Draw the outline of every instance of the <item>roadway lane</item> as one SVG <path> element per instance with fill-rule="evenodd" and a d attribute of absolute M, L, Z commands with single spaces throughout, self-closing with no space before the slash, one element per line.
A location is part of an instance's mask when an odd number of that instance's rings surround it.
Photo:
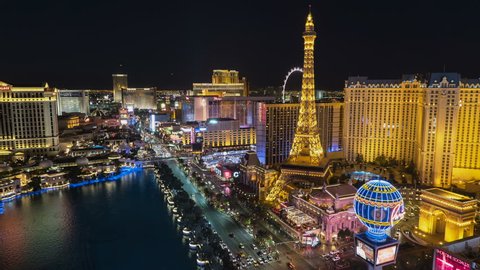
<path fill-rule="evenodd" d="M 232 252 L 234 255 L 243 250 L 248 256 L 252 256 L 256 261 L 260 258 L 251 247 L 251 245 L 254 241 L 253 237 L 240 225 L 233 220 L 230 216 L 223 213 L 208 205 L 205 198 L 188 179 L 184 172 L 179 167 L 175 159 L 169 159 L 164 162 L 172 169 L 173 174 L 184 184 L 183 188 L 186 191 L 202 210 L 206 218 L 210 223 L 214 229 Z M 256 267 L 255 269 L 275 270 L 288 269 L 287 264 L 288 261 L 293 261 L 298 269 L 306 270 L 311 269 L 319 269 L 319 267 L 312 267 L 312 264 L 303 259 L 302 256 L 293 251 L 293 248 L 286 245 L 279 245 L 278 249 L 282 255 L 280 261 L 276 261 Z M 239 243 L 244 244 L 244 249 L 239 249 Z M 233 238 L 229 237 L 229 233 L 234 233 L 235 237 Z M 201 173 L 198 167 L 196 169 Z M 253 265 L 250 269 L 254 269 Z M 195 168 L 195 166 L 190 167 Z"/>
<path fill-rule="evenodd" d="M 183 188 L 186 191 L 202 210 L 207 220 L 209 221 L 213 228 L 233 253 L 236 254 L 242 250 L 248 255 L 252 256 L 253 258 L 258 259 L 258 257 L 254 250 L 251 248 L 251 244 L 254 243 L 253 238 L 244 228 L 237 223 L 229 216 L 209 206 L 205 198 L 188 179 L 187 177 L 177 164 L 176 160 L 170 159 L 165 162 L 171 169 L 174 175 L 184 184 Z M 234 233 L 235 237 L 233 238 L 229 237 L 229 233 Z M 244 249 L 239 248 L 240 243 L 244 244 Z"/>

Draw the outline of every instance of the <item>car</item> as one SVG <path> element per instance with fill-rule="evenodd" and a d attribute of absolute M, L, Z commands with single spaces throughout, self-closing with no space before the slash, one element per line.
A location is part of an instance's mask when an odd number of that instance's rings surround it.
<path fill-rule="evenodd" d="M 288 262 L 287 265 L 288 268 L 294 270 L 292 269 L 296 269 L 294 264 L 290 262 Z"/>
<path fill-rule="evenodd" d="M 240 250 L 241 249 L 245 248 L 244 247 L 244 246 L 241 242 L 239 245 Z"/>
<path fill-rule="evenodd" d="M 325 254 L 320 255 L 323 257 L 321 258 L 329 258 L 330 256 L 331 255 L 327 253 Z"/>
<path fill-rule="evenodd" d="M 258 249 L 256 245 L 252 243 L 251 246 L 253 250 L 257 250 Z"/>
<path fill-rule="evenodd" d="M 230 233 L 227 235 L 231 238 L 234 238 L 234 236 L 235 238 L 234 233 Z"/>
<path fill-rule="evenodd" d="M 340 257 L 338 256 L 334 257 L 331 259 L 335 262 L 340 260 Z"/>
<path fill-rule="evenodd" d="M 335 255 L 339 253 L 339 251 L 337 250 L 334 250 L 330 251 L 331 256 L 332 255 Z"/>

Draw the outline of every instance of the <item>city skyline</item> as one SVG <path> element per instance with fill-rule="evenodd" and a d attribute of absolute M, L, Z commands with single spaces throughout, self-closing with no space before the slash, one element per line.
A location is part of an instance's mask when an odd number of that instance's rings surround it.
<path fill-rule="evenodd" d="M 438 1 L 392 8 L 392 3 L 302 3 L 233 3 L 129 4 L 121 0 L 114 3 L 62 3 L 54 1 L 40 4 L 31 3 L 7 4 L 6 32 L 23 27 L 29 31 L 11 37 L 3 46 L 5 66 L 10 68 L 0 79 L 0 237 L 0 269 L 13 269 L 211 269 L 240 270 L 388 269 L 476 269 L 480 262 L 480 80 L 476 73 L 477 55 L 471 55 L 478 38 L 464 39 L 475 26 L 475 3 L 447 6 Z M 257 88 L 283 77 L 285 64 L 295 62 L 282 87 Z M 20 14 L 16 9 L 24 9 L 23 20 L 9 21 L 10 14 Z M 46 43 L 30 41 L 41 32 Z M 460 62 L 453 72 L 445 63 Z M 303 27 L 297 29 L 297 21 L 304 21 Z"/>
<path fill-rule="evenodd" d="M 181 89 L 190 88 L 192 82 L 207 81 L 212 69 L 235 69 L 248 78 L 252 87 L 279 86 L 290 67 L 301 65 L 302 49 L 301 39 L 296 35 L 302 28 L 301 22 L 309 1 L 245 3 L 232 8 L 215 2 L 201 3 L 192 2 L 181 5 L 170 3 L 153 4 L 120 2 L 110 3 L 62 3 L 56 0 L 41 4 L 28 1 L 21 3 L 7 3 L 5 18 L 6 23 L 1 32 L 10 40 L 1 44 L 0 49 L 11 53 L 3 55 L 2 80 L 16 85 L 37 84 L 46 80 L 54 87 L 101 89 L 109 88 L 111 84 L 108 74 L 123 72 L 130 74 L 132 84 Z M 474 13 L 478 8 L 478 3 L 449 4 L 445 1 L 434 1 L 412 4 L 406 3 L 394 9 L 387 4 L 376 1 L 352 3 L 312 3 L 312 11 L 318 21 L 316 28 L 318 35 L 316 58 L 317 89 L 341 90 L 348 76 L 363 75 L 379 78 L 395 78 L 405 73 L 425 73 L 445 70 L 458 72 L 467 77 L 477 77 L 479 56 L 474 53 L 480 42 L 478 37 L 471 35 L 479 24 Z M 22 20 L 15 19 L 15 14 L 23 14 Z M 258 65 L 258 59 L 267 64 Z M 468 40 L 460 45 L 459 40 Z M 35 39 L 43 42 L 32 43 Z"/>

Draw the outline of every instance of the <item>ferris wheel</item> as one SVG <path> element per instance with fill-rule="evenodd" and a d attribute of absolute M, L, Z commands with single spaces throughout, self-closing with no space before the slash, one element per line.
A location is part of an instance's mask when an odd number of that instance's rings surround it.
<path fill-rule="evenodd" d="M 282 102 L 285 103 L 285 95 L 286 85 L 290 76 L 294 73 L 298 72 L 303 73 L 303 69 L 299 67 L 294 67 L 288 72 L 284 80 L 283 86 L 282 89 Z"/>

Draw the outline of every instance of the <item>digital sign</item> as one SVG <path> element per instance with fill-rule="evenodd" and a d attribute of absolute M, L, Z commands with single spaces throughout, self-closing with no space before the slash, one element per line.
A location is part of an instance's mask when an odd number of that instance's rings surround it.
<path fill-rule="evenodd" d="M 319 240 L 318 237 L 314 234 L 303 234 L 301 243 L 305 245 L 314 247 L 318 245 L 319 244 Z"/>
<path fill-rule="evenodd" d="M 79 91 L 77 92 L 59 92 L 59 96 L 62 97 L 82 97 L 83 95 L 83 93 Z"/>
<path fill-rule="evenodd" d="M 365 243 L 357 239 L 356 244 L 356 255 L 360 257 L 368 262 L 373 264 L 374 262 L 374 249 Z"/>
<path fill-rule="evenodd" d="M 379 265 L 394 262 L 396 258 L 396 252 L 397 246 L 396 244 L 391 246 L 382 248 L 377 250 L 376 264 Z"/>
<path fill-rule="evenodd" d="M 438 249 L 435 250 L 434 263 L 434 270 L 470 270 L 471 268 L 469 262 L 467 262 L 452 255 L 442 250 Z"/>

